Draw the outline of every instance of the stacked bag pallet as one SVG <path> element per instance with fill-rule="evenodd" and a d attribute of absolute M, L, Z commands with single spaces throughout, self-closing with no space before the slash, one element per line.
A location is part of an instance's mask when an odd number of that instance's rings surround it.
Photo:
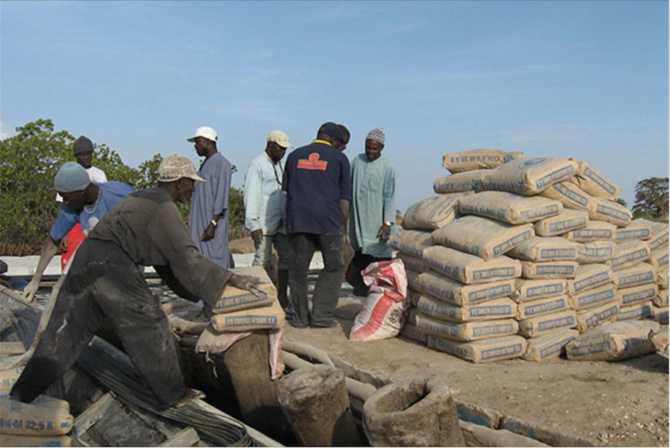
<path fill-rule="evenodd" d="M 402 334 L 425 343 L 432 347 L 477 363 L 521 357 L 529 360 L 542 361 L 558 357 L 569 343 L 591 329 L 615 321 L 650 318 L 667 323 L 668 309 L 668 225 L 632 218 L 632 213 L 616 202 L 621 190 L 588 163 L 567 158 L 532 158 L 497 150 L 474 150 L 444 155 L 443 164 L 452 174 L 435 180 L 432 204 L 449 197 L 458 202 L 457 212 L 447 221 L 431 227 L 415 219 L 427 200 L 414 204 L 405 215 L 403 229 L 392 242 L 402 258 L 408 235 L 421 231 L 423 246 L 412 247 L 412 265 L 422 267 L 409 275 L 413 308 Z"/>

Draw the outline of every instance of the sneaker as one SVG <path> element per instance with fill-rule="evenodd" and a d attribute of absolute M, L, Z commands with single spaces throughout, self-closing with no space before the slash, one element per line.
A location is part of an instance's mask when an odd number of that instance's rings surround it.
<path fill-rule="evenodd" d="M 313 327 L 320 328 L 331 328 L 336 327 L 340 325 L 338 321 L 335 319 L 324 319 L 326 320 L 316 321 L 311 323 L 312 328 Z"/>

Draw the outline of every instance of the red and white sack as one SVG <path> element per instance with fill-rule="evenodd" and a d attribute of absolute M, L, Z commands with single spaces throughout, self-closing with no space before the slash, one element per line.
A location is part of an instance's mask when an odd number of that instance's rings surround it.
<path fill-rule="evenodd" d="M 349 336 L 351 341 L 366 341 L 379 340 L 394 337 L 398 335 L 403 326 L 406 312 L 410 304 L 407 298 L 407 277 L 402 260 L 397 258 L 389 261 L 383 261 L 370 264 L 362 273 L 363 280 L 369 287 L 367 299 L 362 309 L 356 317 Z"/>

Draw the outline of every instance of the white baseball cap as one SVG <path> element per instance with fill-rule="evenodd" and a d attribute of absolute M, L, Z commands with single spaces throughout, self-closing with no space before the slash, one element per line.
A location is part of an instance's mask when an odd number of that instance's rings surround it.
<path fill-rule="evenodd" d="M 274 130 L 269 133 L 267 137 L 267 142 L 274 142 L 284 148 L 291 148 L 293 147 L 291 143 L 287 134 L 279 130 Z"/>
<path fill-rule="evenodd" d="M 217 141 L 218 136 L 216 132 L 212 127 L 205 126 L 197 128 L 195 135 L 192 137 L 187 139 L 190 143 L 195 141 L 197 137 L 202 137 L 215 142 Z"/>

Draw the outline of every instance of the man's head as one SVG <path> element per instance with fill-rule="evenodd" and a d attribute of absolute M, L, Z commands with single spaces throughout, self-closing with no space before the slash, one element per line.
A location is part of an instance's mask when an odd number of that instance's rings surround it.
<path fill-rule="evenodd" d="M 216 131 L 212 128 L 207 126 L 198 127 L 194 136 L 187 139 L 187 141 L 196 143 L 193 145 L 198 155 L 201 156 L 208 157 L 217 152 L 216 142 L 218 138 Z"/>
<path fill-rule="evenodd" d="M 367 157 L 371 162 L 379 158 L 384 147 L 385 141 L 385 134 L 383 128 L 376 128 L 371 130 L 366 137 L 365 146 L 365 152 Z"/>
<path fill-rule="evenodd" d="M 94 149 L 93 144 L 91 140 L 84 136 L 80 136 L 73 144 L 73 154 L 77 160 L 80 165 L 86 169 L 92 167 L 92 156 Z"/>
<path fill-rule="evenodd" d="M 340 124 L 337 125 L 340 129 L 343 141 L 338 141 L 334 143 L 334 146 L 341 151 L 342 151 L 346 150 L 348 142 L 349 142 L 350 138 L 350 133 L 348 129 L 344 125 Z"/>
<path fill-rule="evenodd" d="M 279 162 L 283 157 L 287 149 L 293 147 L 291 143 L 287 134 L 283 132 L 278 130 L 274 130 L 269 133 L 267 137 L 267 142 L 265 151 L 274 163 Z"/>
<path fill-rule="evenodd" d="M 344 140 L 340 127 L 335 123 L 331 122 L 327 122 L 321 125 L 317 133 L 317 139 L 326 141 L 334 145 Z"/>
<path fill-rule="evenodd" d="M 87 198 L 87 191 L 92 184 L 86 170 L 79 163 L 73 162 L 67 162 L 61 166 L 54 179 L 54 187 L 63 199 L 63 203 L 75 210 L 79 211 L 88 203 Z"/>
<path fill-rule="evenodd" d="M 194 165 L 188 158 L 178 155 L 172 155 L 165 158 L 158 167 L 158 182 L 160 187 L 168 191 L 175 202 L 187 203 L 191 198 L 194 188 L 195 181 L 206 182 L 203 178 L 197 175 Z"/>

